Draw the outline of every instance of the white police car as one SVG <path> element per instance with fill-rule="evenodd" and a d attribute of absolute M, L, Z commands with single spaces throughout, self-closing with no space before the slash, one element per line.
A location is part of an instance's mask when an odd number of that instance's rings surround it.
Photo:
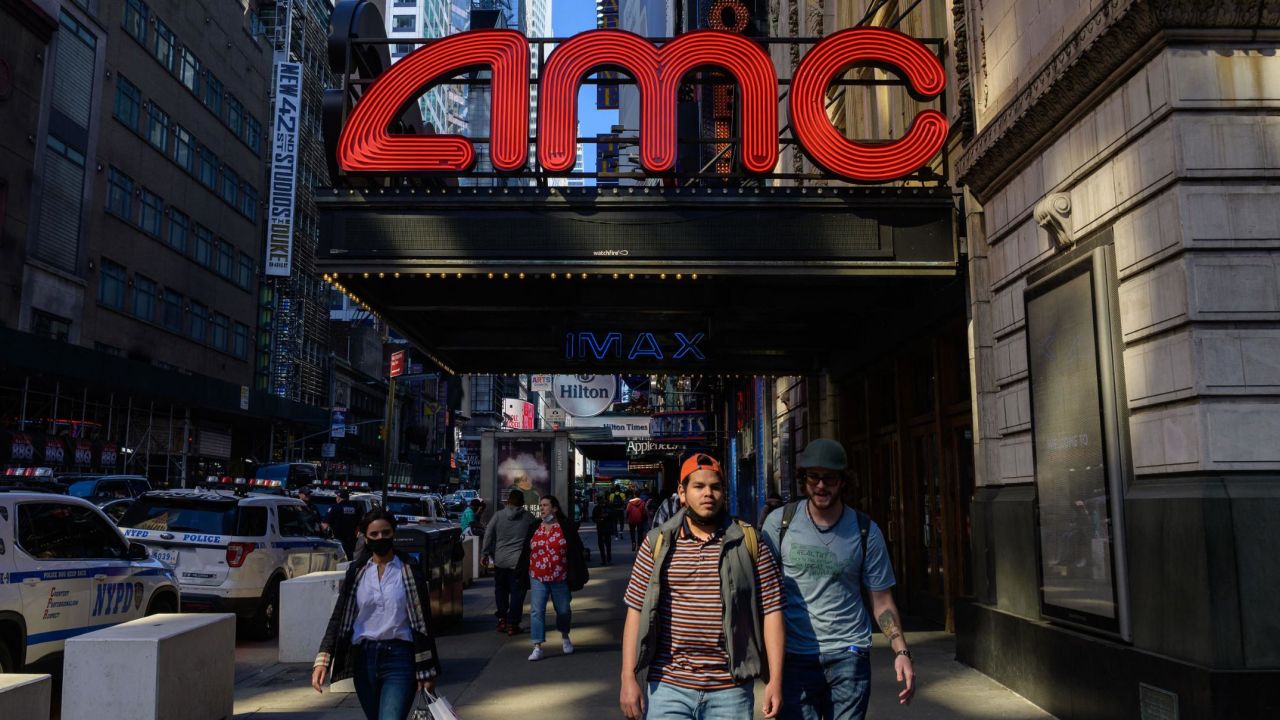
<path fill-rule="evenodd" d="M 314 511 L 295 498 L 257 494 L 241 494 L 220 490 L 173 490 L 144 493 L 119 521 L 126 537 L 149 546 L 154 556 L 174 566 L 182 589 L 182 609 L 196 611 L 234 612 L 257 638 L 268 639 L 278 631 L 279 583 L 315 571 L 335 570 L 346 557 L 340 544 L 328 537 Z"/>
<path fill-rule="evenodd" d="M 51 664 L 62 650 L 65 639 L 154 613 L 178 611 L 180 605 L 179 584 L 172 569 L 148 554 L 145 547 L 129 541 L 99 509 L 83 499 L 39 492 L 7 490 L 0 493 L 0 672 L 17 672 L 28 666 Z"/>
<path fill-rule="evenodd" d="M 446 511 L 439 497 L 429 491 L 429 487 L 424 485 L 404 484 L 392 483 L 387 489 L 386 509 L 394 515 L 398 522 L 417 524 L 450 523 Z"/>

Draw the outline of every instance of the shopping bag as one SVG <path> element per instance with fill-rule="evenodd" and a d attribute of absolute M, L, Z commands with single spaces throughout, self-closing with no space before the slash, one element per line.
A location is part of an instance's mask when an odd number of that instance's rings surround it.
<path fill-rule="evenodd" d="M 425 690 L 421 690 L 409 715 L 409 720 L 460 720 L 449 702 L 442 695 L 435 695 Z"/>

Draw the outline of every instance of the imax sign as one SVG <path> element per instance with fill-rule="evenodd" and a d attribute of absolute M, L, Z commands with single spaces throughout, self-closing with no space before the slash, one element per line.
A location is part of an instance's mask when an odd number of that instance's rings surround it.
<path fill-rule="evenodd" d="M 625 334 L 619 331 L 607 332 L 566 332 L 565 341 L 565 360 L 625 360 L 634 361 L 643 359 L 656 360 L 678 360 L 703 361 L 707 358 L 699 346 L 705 339 L 705 332 L 683 332 L 659 333 L 643 331 Z"/>

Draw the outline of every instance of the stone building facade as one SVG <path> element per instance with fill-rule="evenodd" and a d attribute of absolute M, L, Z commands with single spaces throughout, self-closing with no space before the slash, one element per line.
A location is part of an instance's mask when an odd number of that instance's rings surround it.
<path fill-rule="evenodd" d="M 957 171 L 966 192 L 976 394 L 976 495 L 972 508 L 976 600 L 958 614 L 959 657 L 1062 718 L 1132 718 L 1164 707 L 1194 718 L 1269 717 L 1279 714 L 1280 623 L 1274 612 L 1280 572 L 1272 556 L 1280 509 L 1280 76 L 1280 4 L 1263 1 L 1092 0 L 1037 3 L 1014 0 L 956 0 L 957 60 L 969 133 Z M 1093 475 L 1092 489 L 1075 498 L 1062 495 L 1074 471 Z M 1091 279 L 1074 297 L 1067 289 L 1076 272 Z"/>

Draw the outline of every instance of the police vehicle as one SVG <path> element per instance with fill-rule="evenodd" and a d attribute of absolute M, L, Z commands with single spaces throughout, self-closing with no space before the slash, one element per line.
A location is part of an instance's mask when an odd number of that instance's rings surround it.
<path fill-rule="evenodd" d="M 278 630 L 279 583 L 316 571 L 334 570 L 346 557 L 341 545 L 328 537 L 315 513 L 297 498 L 210 489 L 155 491 L 141 495 L 119 521 L 126 537 L 149 546 L 153 556 L 175 567 L 182 590 L 182 608 L 189 611 L 234 612 L 253 636 L 263 639 L 273 638 Z"/>
<path fill-rule="evenodd" d="M 381 499 L 379 494 L 370 491 L 370 487 L 367 482 L 357 481 L 323 481 L 315 484 L 310 488 L 311 494 L 311 503 L 323 520 L 337 500 L 337 494 L 339 490 L 345 489 L 349 491 L 350 495 L 349 501 L 358 508 L 358 517 L 363 517 L 368 511 L 381 506 Z"/>
<path fill-rule="evenodd" d="M 385 508 L 394 515 L 398 522 L 416 524 L 449 523 L 445 509 L 438 496 L 429 492 L 429 487 L 424 485 L 398 484 L 389 484 Z"/>
<path fill-rule="evenodd" d="M 150 614 L 177 611 L 180 606 L 179 584 L 172 568 L 149 556 L 146 547 L 129 541 L 99 509 L 83 499 L 48 493 L 5 488 L 0 494 L 0 672 L 20 672 L 24 667 L 54 665 L 66 639 Z"/>

